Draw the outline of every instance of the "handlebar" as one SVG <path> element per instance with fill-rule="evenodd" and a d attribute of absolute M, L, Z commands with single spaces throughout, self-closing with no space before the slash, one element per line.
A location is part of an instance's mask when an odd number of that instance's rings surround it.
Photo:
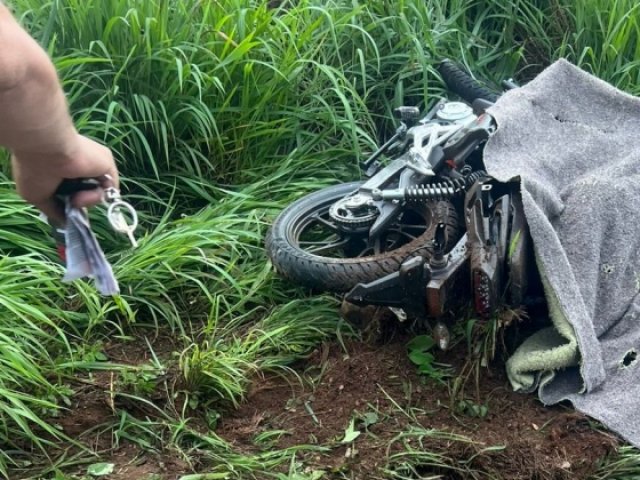
<path fill-rule="evenodd" d="M 445 58 L 437 67 L 437 69 L 448 88 L 451 92 L 455 93 L 465 100 L 470 104 L 479 99 L 486 100 L 493 103 L 498 99 L 499 95 L 483 86 L 468 73 L 462 69 L 451 60 Z"/>

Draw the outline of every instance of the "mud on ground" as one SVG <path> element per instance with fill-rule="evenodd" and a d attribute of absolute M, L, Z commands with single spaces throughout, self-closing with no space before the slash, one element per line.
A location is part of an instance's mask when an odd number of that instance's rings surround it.
<path fill-rule="evenodd" d="M 567 405 L 545 407 L 532 395 L 516 394 L 511 390 L 500 363 L 480 370 L 477 392 L 473 381 L 452 400 L 453 378 L 441 383 L 420 376 L 407 356 L 407 344 L 413 336 L 403 334 L 382 345 L 361 341 L 335 342 L 321 345 L 304 361 L 293 366 L 295 374 L 258 377 L 239 409 L 224 411 L 216 432 L 240 452 L 250 453 L 302 445 L 321 447 L 298 455 L 299 472 L 308 474 L 304 478 L 371 480 L 387 478 L 496 479 L 587 479 L 597 469 L 599 460 L 615 452 L 620 443 L 615 437 Z M 119 415 L 131 414 L 142 419 L 154 412 L 141 412 L 138 405 L 114 404 L 110 393 L 117 378 L 112 372 L 98 372 L 90 380 L 77 386 L 71 409 L 56 422 L 69 437 L 80 439 L 102 455 L 98 461 L 114 463 L 117 468 L 104 480 L 176 480 L 195 471 L 206 472 L 208 466 L 171 451 L 147 449 L 125 437 L 115 439 L 112 428 L 100 430 L 100 425 L 112 425 Z M 112 360 L 137 366 L 147 361 L 136 343 L 126 346 L 116 344 L 105 348 Z M 449 351 L 437 353 L 437 361 L 449 365 L 454 376 L 462 371 L 467 361 L 466 345 L 461 344 Z M 153 349 L 168 356 L 173 351 L 169 341 Z M 72 472 L 82 476 L 87 466 L 80 466 Z M 157 405 L 162 409 L 167 398 L 158 396 Z M 322 477 L 313 477 L 314 473 L 324 472 Z M 287 464 L 281 472 L 286 479 Z"/>
<path fill-rule="evenodd" d="M 478 392 L 472 387 L 452 402 L 450 386 L 421 378 L 407 357 L 406 344 L 410 338 L 403 337 L 381 346 L 349 341 L 344 347 L 334 343 L 321 346 L 301 368 L 302 381 L 274 376 L 256 382 L 242 407 L 224 418 L 219 434 L 239 448 L 254 450 L 256 436 L 262 432 L 277 430 L 285 431 L 274 444 L 274 448 L 305 444 L 333 446 L 327 453 L 312 453 L 301 460 L 307 472 L 325 471 L 323 478 L 372 479 L 388 478 L 395 472 L 403 478 L 424 478 L 577 479 L 588 478 L 597 468 L 598 460 L 615 451 L 619 441 L 609 433 L 600 430 L 586 417 L 567 406 L 544 407 L 534 396 L 513 393 L 501 368 L 482 370 Z M 465 361 L 465 346 L 439 355 L 438 360 L 460 371 Z M 353 429 L 361 432 L 354 441 L 341 443 L 353 419 Z M 423 452 L 441 455 L 436 461 Z"/>

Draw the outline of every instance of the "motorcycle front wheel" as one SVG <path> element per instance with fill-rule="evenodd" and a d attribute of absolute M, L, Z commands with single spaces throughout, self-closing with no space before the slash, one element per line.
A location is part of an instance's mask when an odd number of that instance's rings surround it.
<path fill-rule="evenodd" d="M 429 258 L 432 254 L 432 241 L 438 224 L 444 224 L 446 231 L 445 251 L 451 250 L 460 237 L 460 229 L 457 214 L 453 204 L 447 201 L 435 201 L 405 206 L 399 219 L 392 224 L 373 243 L 369 241 L 367 229 L 346 230 L 330 215 L 330 207 L 337 201 L 357 190 L 361 183 L 354 182 L 329 187 L 308 195 L 290 205 L 275 220 L 267 235 L 266 250 L 277 272 L 291 281 L 316 290 L 336 292 L 347 292 L 359 283 L 367 283 L 399 270 L 401 263 L 408 258 L 418 256 Z"/>

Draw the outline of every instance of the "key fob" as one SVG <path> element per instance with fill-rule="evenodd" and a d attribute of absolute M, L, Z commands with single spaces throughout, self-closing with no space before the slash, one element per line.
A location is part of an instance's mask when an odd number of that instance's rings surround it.
<path fill-rule="evenodd" d="M 66 179 L 60 184 L 56 190 L 55 194 L 58 196 L 68 196 L 81 191 L 92 190 L 99 187 L 101 185 L 98 179 L 92 178 L 77 178 L 75 179 Z"/>

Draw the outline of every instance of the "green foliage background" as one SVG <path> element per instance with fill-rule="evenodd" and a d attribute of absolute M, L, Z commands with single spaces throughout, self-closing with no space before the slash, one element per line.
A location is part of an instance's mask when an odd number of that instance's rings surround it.
<path fill-rule="evenodd" d="M 287 367 L 323 340 L 342 332 L 333 297 L 312 297 L 277 278 L 271 270 L 261 246 L 268 225 L 280 209 L 306 192 L 359 175 L 358 162 L 394 129 L 390 111 L 399 104 L 425 106 L 444 91 L 432 64 L 447 56 L 465 63 L 474 74 L 494 85 L 508 76 L 526 81 L 555 59 L 563 56 L 624 90 L 638 94 L 640 70 L 639 4 L 632 0 L 408 0 L 386 1 L 306 0 L 279 2 L 240 0 L 14 0 L 8 2 L 25 27 L 49 51 L 59 71 L 78 129 L 114 149 L 123 178 L 124 194 L 141 212 L 140 247 L 133 251 L 106 226 L 100 212 L 95 212 L 94 226 L 124 291 L 120 298 L 99 298 L 90 283 L 63 284 L 47 229 L 32 210 L 18 200 L 8 179 L 0 185 L 0 400 L 0 471 L 22 465 L 32 448 L 57 459 L 60 432 L 55 426 L 56 412 L 73 398 L 73 378 L 103 369 L 126 370 L 97 355 L 106 341 L 127 342 L 169 331 L 175 340 L 175 357 L 158 360 L 149 367 L 157 375 L 171 367 L 178 368 L 186 404 L 214 413 L 219 405 L 240 400 L 253 373 Z M 289 453 L 241 457 L 213 433 L 205 437 L 190 430 L 190 411 L 170 412 L 157 407 L 157 420 L 125 418 L 115 432 L 186 452 L 206 452 L 218 469 L 238 478 L 281 462 Z M 144 392 L 138 391 L 135 400 L 150 403 Z"/>

